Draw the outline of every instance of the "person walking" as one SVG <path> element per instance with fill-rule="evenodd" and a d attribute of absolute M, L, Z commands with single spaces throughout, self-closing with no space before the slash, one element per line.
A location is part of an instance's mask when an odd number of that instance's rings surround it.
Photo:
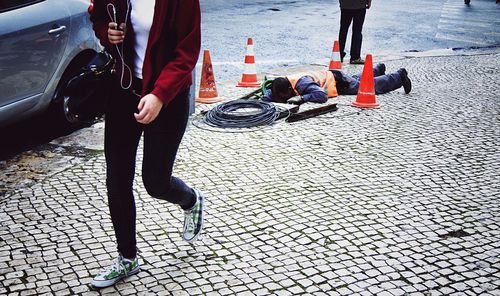
<path fill-rule="evenodd" d="M 345 48 L 348 31 L 352 21 L 352 26 L 350 56 L 350 64 L 364 64 L 364 61 L 361 57 L 362 35 L 362 30 L 366 12 L 371 6 L 371 0 L 339 0 L 340 4 L 341 14 L 340 20 L 339 41 L 341 59 L 341 63 L 346 55 Z"/>
<path fill-rule="evenodd" d="M 90 16 L 94 31 L 101 43 L 116 59 L 115 71 L 116 83 L 109 86 L 112 90 L 105 112 L 105 134 L 104 144 L 106 164 L 106 181 L 109 209 L 117 243 L 118 257 L 113 263 L 99 272 L 90 284 L 98 289 L 109 286 L 140 271 L 136 244 L 136 211 L 133 190 L 137 149 L 142 135 L 143 141 L 142 181 L 149 195 L 180 206 L 184 211 L 184 223 L 182 238 L 188 242 L 194 242 L 201 233 L 203 226 L 204 197 L 200 191 L 192 188 L 172 174 L 175 157 L 187 125 L 189 110 L 188 88 L 192 83 L 192 72 L 198 60 L 201 44 L 200 7 L 199 0 L 96 0 Z"/>

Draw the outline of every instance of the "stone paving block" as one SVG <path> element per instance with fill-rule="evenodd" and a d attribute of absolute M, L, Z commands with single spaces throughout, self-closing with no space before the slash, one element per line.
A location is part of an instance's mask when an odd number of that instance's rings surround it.
<path fill-rule="evenodd" d="M 416 88 L 407 96 L 399 90 L 376 97 L 384 103 L 380 110 L 358 110 L 350 107 L 352 97 L 340 96 L 336 113 L 291 124 L 283 122 L 256 131 L 239 133 L 212 132 L 189 125 L 179 151 L 175 173 L 189 184 L 202 189 L 207 196 L 207 224 L 203 241 L 194 247 L 182 241 L 178 233 L 183 224 L 177 207 L 148 197 L 137 172 L 134 184 L 138 214 L 138 244 L 145 271 L 109 289 L 91 291 L 89 286 L 92 276 L 116 257 L 112 226 L 106 207 L 104 155 L 96 155 L 0 202 L 0 278 L 3 294 L 28 295 L 34 291 L 38 294 L 117 295 L 295 295 L 406 295 L 495 295 L 499 281 L 500 213 L 497 201 L 500 194 L 498 171 L 500 163 L 499 103 L 497 99 L 500 62 L 497 54 L 484 55 L 416 58 L 385 62 L 388 68 L 407 67 Z M 463 79 L 463 73 L 470 73 L 480 81 L 483 89 L 477 87 L 474 81 Z M 226 91 L 236 94 L 242 90 L 227 87 Z"/>

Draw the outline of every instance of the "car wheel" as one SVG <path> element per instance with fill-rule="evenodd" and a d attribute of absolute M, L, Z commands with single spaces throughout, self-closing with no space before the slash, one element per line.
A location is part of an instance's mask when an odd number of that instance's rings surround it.
<path fill-rule="evenodd" d="M 63 92 L 64 88 L 72 76 L 76 74 L 77 73 L 72 73 L 73 75 L 64 75 L 61 79 L 54 94 L 53 101 L 52 105 L 49 112 L 51 113 L 50 116 L 59 124 L 63 126 L 68 129 L 75 129 L 83 127 L 85 123 L 78 121 L 78 119 L 68 113 L 68 97 L 64 96 Z"/>
<path fill-rule="evenodd" d="M 81 68 L 86 64 L 92 55 L 92 54 L 87 52 L 85 55 L 81 55 L 70 64 L 65 72 L 62 76 L 59 82 L 53 97 L 51 109 L 51 116 L 60 124 L 67 128 L 71 129 L 75 129 L 90 125 L 95 122 L 83 122 L 69 112 L 68 111 L 68 103 L 69 97 L 64 94 L 64 90 L 70 80 L 79 73 Z"/>
<path fill-rule="evenodd" d="M 70 124 L 76 124 L 81 123 L 77 117 L 69 112 L 68 101 L 69 103 L 69 96 L 63 94 L 62 97 L 62 108 L 64 119 L 64 120 Z"/>

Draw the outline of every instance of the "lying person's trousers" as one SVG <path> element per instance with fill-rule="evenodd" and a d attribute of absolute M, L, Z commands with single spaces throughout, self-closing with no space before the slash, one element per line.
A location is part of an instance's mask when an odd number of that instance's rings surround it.
<path fill-rule="evenodd" d="M 402 81 L 400 71 L 399 69 L 397 72 L 382 75 L 381 70 L 381 64 L 376 64 L 373 70 L 374 74 L 374 80 L 375 90 L 376 94 L 383 94 L 394 90 L 402 87 Z M 336 80 L 338 95 L 356 95 L 358 92 L 361 76 L 361 74 L 351 76 L 341 71 L 333 70 Z"/>

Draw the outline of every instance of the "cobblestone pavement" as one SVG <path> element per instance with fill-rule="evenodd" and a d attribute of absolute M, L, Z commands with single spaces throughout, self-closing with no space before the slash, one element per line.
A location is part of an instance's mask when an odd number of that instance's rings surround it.
<path fill-rule="evenodd" d="M 411 58 L 385 62 L 389 72 L 406 66 L 413 82 L 413 92 L 406 96 L 401 89 L 376 98 L 383 105 L 377 110 L 361 110 L 350 107 L 353 95 L 338 98 L 339 111 L 291 124 L 283 122 L 251 132 L 235 133 L 207 131 L 191 125 L 182 144 L 175 169 L 176 174 L 205 193 L 207 201 L 206 231 L 202 241 L 192 247 L 180 238 L 181 212 L 177 207 L 148 197 L 138 173 L 136 180 L 138 235 L 142 272 L 112 287 L 96 291 L 89 286 L 93 275 L 116 256 L 113 232 L 105 198 L 104 159 L 102 153 L 45 179 L 32 187 L 15 192 L 0 201 L 0 295 L 203 295 L 500 295 L 500 56 L 499 52 L 481 55 Z M 218 90 L 227 97 L 236 97 L 250 90 L 225 85 Z"/>

